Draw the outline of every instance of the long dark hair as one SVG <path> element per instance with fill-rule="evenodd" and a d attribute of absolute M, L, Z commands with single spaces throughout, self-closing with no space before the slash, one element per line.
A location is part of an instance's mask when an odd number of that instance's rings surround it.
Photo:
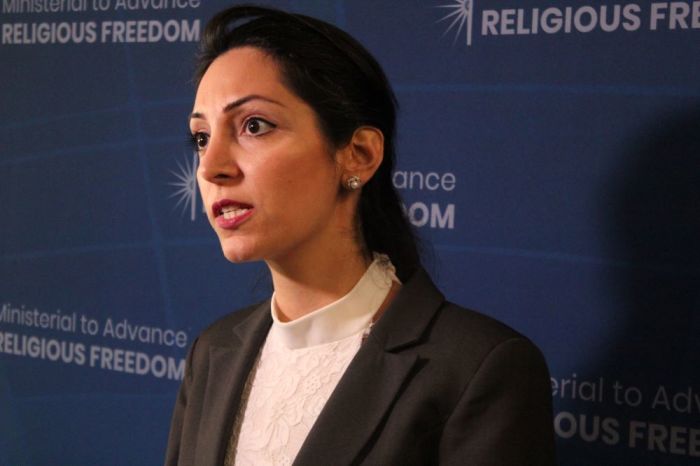
<path fill-rule="evenodd" d="M 358 207 L 358 227 L 367 252 L 371 251 L 387 254 L 396 267 L 398 277 L 404 282 L 420 264 L 417 241 L 392 180 L 395 157 L 394 145 L 397 101 L 382 68 L 366 49 L 348 34 L 332 25 L 311 17 L 258 6 L 236 6 L 220 12 L 209 21 L 202 36 L 195 80 L 197 85 L 210 65 L 218 56 L 231 49 L 244 46 L 256 47 L 272 57 L 280 66 L 283 79 L 290 90 L 312 107 L 316 113 L 323 133 L 334 148 L 340 148 L 347 144 L 358 127 L 367 125 L 378 129 L 384 134 L 384 158 L 375 175 L 363 185 Z"/>

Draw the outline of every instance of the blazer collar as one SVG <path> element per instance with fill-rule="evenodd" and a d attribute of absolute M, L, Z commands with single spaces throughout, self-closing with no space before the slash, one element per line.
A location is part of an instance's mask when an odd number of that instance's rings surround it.
<path fill-rule="evenodd" d="M 237 415 L 243 390 L 271 324 L 269 300 L 253 308 L 251 313 L 232 329 L 231 333 L 224 333 L 221 341 L 213 342 L 209 348 L 209 368 L 199 429 L 195 464 L 208 465 L 224 465 L 224 459 L 232 433 L 233 424 Z"/>
<path fill-rule="evenodd" d="M 369 335 L 369 339 L 373 339 L 387 351 L 392 352 L 420 341 L 435 313 L 445 300 L 444 296 L 436 287 L 427 273 L 423 268 L 418 268 L 405 284 L 401 288 L 390 306 L 379 320 Z"/>
<path fill-rule="evenodd" d="M 384 418 L 389 412 L 402 387 L 407 383 L 415 372 L 418 357 L 415 352 L 402 352 L 401 350 L 421 342 L 428 326 L 444 299 L 423 269 L 419 269 L 403 286 L 388 309 L 384 313 L 351 363 L 317 419 L 294 462 L 296 466 L 322 464 L 356 464 L 359 456 Z"/>

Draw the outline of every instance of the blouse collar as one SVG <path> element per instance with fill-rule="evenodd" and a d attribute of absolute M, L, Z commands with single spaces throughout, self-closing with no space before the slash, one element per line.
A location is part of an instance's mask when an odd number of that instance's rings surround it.
<path fill-rule="evenodd" d="M 274 292 L 271 301 L 271 311 L 273 322 L 270 335 L 280 340 L 284 346 L 290 349 L 298 349 L 337 341 L 355 334 L 368 328 L 375 314 L 386 298 L 394 282 L 400 283 L 395 274 L 395 269 L 387 256 L 375 253 L 373 261 L 365 273 L 351 291 L 339 299 L 302 317 L 289 322 L 283 322 L 278 318 L 279 313 L 276 306 Z"/>

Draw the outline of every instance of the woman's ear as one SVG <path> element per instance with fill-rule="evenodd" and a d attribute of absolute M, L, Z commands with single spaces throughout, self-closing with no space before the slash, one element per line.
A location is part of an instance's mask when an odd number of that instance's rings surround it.
<path fill-rule="evenodd" d="M 363 126 L 356 129 L 347 145 L 339 150 L 337 154 L 337 161 L 341 170 L 343 183 L 347 183 L 348 179 L 355 177 L 359 178 L 359 186 L 365 184 L 374 174 L 382 162 L 384 154 L 384 137 L 382 132 L 377 128 L 370 126 Z"/>

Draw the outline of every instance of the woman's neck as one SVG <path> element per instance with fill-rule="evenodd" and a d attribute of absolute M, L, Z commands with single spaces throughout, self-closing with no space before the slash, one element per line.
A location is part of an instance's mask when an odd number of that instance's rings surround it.
<path fill-rule="evenodd" d="M 292 321 L 341 298 L 351 290 L 364 274 L 371 260 L 363 255 L 358 248 L 351 251 L 334 250 L 317 252 L 311 257 L 307 255 L 301 259 L 297 258 L 293 261 L 267 261 L 271 272 L 275 294 L 275 300 L 280 320 L 285 321 Z"/>

